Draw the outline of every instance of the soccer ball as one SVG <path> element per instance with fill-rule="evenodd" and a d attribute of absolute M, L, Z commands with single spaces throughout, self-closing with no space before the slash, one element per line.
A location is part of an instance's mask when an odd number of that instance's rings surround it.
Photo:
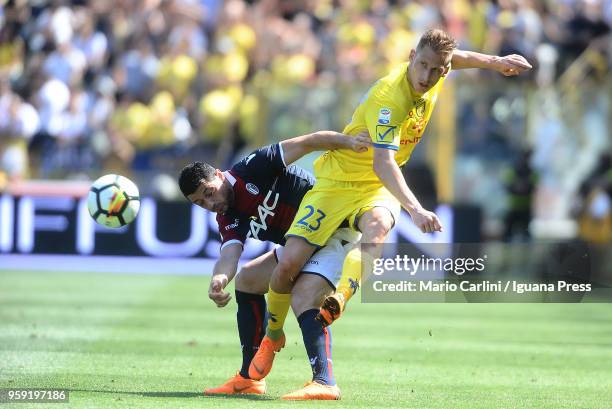
<path fill-rule="evenodd" d="M 107 227 L 116 228 L 130 224 L 136 217 L 140 207 L 139 191 L 136 185 L 129 179 L 123 176 L 114 174 L 108 174 L 94 181 L 88 194 L 88 201 L 87 201 L 89 213 L 96 222 Z"/>

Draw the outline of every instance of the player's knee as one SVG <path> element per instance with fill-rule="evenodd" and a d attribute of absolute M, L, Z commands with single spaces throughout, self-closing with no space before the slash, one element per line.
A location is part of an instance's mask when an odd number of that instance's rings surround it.
<path fill-rule="evenodd" d="M 384 213 L 378 213 L 378 214 L 367 219 L 362 227 L 362 231 L 363 237 L 361 241 L 371 243 L 383 243 L 391 229 L 393 224 L 393 219 L 389 214 L 385 215 Z"/>
<path fill-rule="evenodd" d="M 237 275 L 235 281 L 235 286 L 236 290 L 243 292 L 254 294 L 265 294 L 268 288 L 267 283 L 263 283 L 255 274 L 251 274 L 249 269 L 242 269 Z"/>
<path fill-rule="evenodd" d="M 325 279 L 315 274 L 302 273 L 292 289 L 292 293 L 291 297 L 292 301 L 292 308 L 297 318 L 304 312 L 311 309 L 319 309 L 325 297 L 333 292 L 333 288 L 328 283 Z"/>
<path fill-rule="evenodd" d="M 296 317 L 298 317 L 304 312 L 311 309 L 317 309 L 320 307 L 323 298 L 326 293 L 322 287 L 325 286 L 304 279 L 312 278 L 303 274 L 300 277 L 300 278 L 292 290 L 291 297 L 291 303 L 292 309 Z"/>
<path fill-rule="evenodd" d="M 278 264 L 275 270 L 276 276 L 285 281 L 293 281 L 299 272 L 301 265 L 293 260 L 289 258 L 285 258 L 280 260 L 279 260 Z"/>

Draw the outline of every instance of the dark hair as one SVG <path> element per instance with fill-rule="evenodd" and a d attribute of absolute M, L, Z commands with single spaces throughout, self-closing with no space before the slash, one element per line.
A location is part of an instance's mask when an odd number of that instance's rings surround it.
<path fill-rule="evenodd" d="M 417 50 L 421 50 L 423 47 L 427 46 L 431 48 L 435 53 L 440 54 L 445 54 L 452 53 L 457 47 L 457 43 L 451 35 L 442 30 L 438 29 L 430 29 L 425 32 L 421 37 L 417 46 Z"/>
<path fill-rule="evenodd" d="M 181 170 L 179 178 L 179 186 L 181 191 L 185 197 L 194 193 L 197 189 L 203 179 L 208 182 L 214 179 L 215 173 L 215 168 L 206 163 L 197 161 L 187 165 Z"/>

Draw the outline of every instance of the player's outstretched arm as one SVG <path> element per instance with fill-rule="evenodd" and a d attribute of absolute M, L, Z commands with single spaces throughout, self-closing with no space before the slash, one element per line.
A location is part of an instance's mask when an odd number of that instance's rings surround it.
<path fill-rule="evenodd" d="M 435 213 L 425 210 L 421 205 L 416 197 L 407 185 L 399 167 L 394 159 L 395 151 L 389 149 L 379 148 L 375 148 L 373 165 L 374 171 L 384 185 L 398 200 L 402 206 L 407 210 L 416 226 L 424 233 L 428 233 L 436 231 L 442 231 L 442 227 L 438 218 Z"/>
<path fill-rule="evenodd" d="M 355 136 L 340 133 L 332 131 L 320 131 L 292 138 L 281 142 L 285 162 L 287 165 L 299 159 L 306 154 L 316 151 L 321 151 L 341 149 L 350 149 L 357 152 L 365 152 L 371 144 L 371 140 L 367 132 L 363 132 Z"/>
<path fill-rule="evenodd" d="M 220 258 L 215 264 L 212 275 L 208 294 L 210 299 L 220 308 L 226 306 L 231 299 L 232 298 L 230 293 L 224 291 L 224 289 L 227 285 L 234 277 L 237 271 L 238 263 L 243 250 L 242 244 L 237 243 L 233 243 L 228 245 L 221 250 Z"/>
<path fill-rule="evenodd" d="M 532 67 L 526 59 L 520 55 L 514 54 L 501 57 L 469 51 L 461 50 L 454 50 L 451 62 L 452 69 L 460 69 L 477 68 L 495 70 L 506 76 L 515 76 L 531 69 Z"/>

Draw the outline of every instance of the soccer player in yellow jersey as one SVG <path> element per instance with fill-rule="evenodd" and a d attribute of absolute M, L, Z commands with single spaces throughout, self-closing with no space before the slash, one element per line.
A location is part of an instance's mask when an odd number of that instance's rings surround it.
<path fill-rule="evenodd" d="M 347 255 L 342 268 L 342 277 L 335 294 L 325 300 L 318 317 L 326 326 L 339 317 L 348 298 L 353 295 L 359 285 L 363 267 L 371 266 L 374 258 L 380 257 L 381 247 L 399 215 L 400 207 L 404 207 L 420 230 L 425 233 L 443 230 L 439 220 L 434 213 L 423 208 L 404 180 L 400 167 L 406 163 L 423 134 L 445 79 L 451 69 L 482 68 L 495 70 L 507 76 L 516 75 L 532 67 L 521 55 L 499 57 L 456 49 L 456 43 L 445 31 L 434 29 L 426 32 L 421 38 L 416 48 L 411 51 L 409 59 L 373 85 L 354 112 L 351 122 L 344 129 L 345 134 L 355 134 L 368 129 L 374 147 L 366 153 L 357 154 L 347 151 L 328 151 L 316 160 L 314 168 L 317 183 L 304 197 L 291 227 L 286 234 L 287 242 L 282 255 L 272 275 L 268 297 L 269 318 L 266 336 L 251 363 L 249 374 L 252 379 L 262 379 L 271 369 L 274 356 L 284 344 L 283 324 L 289 307 L 292 284 L 304 264 L 316 249 L 322 246 L 341 223 L 348 219 L 349 225 L 361 232 L 363 246 L 354 248 Z"/>

